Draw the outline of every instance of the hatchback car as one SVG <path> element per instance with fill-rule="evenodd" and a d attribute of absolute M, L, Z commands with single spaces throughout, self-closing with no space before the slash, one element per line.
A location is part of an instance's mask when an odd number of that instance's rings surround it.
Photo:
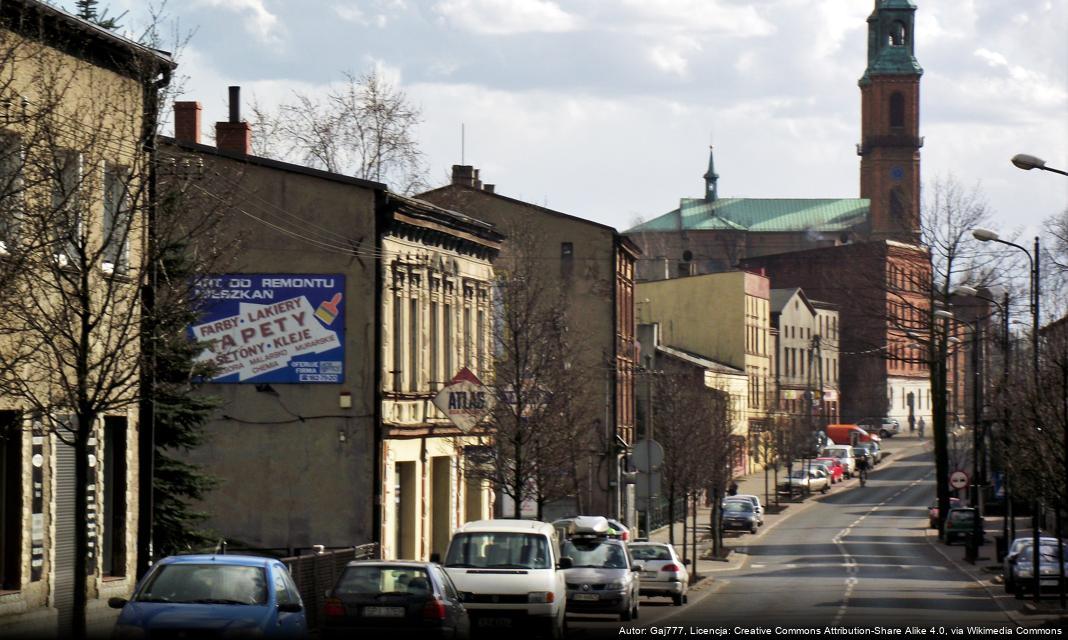
<path fill-rule="evenodd" d="M 750 494 L 735 494 L 737 495 L 727 497 L 724 502 L 741 500 L 748 502 L 754 506 L 754 510 L 757 516 L 758 524 L 763 526 L 764 522 L 764 515 L 765 511 L 758 496 Z"/>
<path fill-rule="evenodd" d="M 1005 591 L 1020 598 L 1029 591 L 1034 590 L 1034 578 L 1033 539 L 1029 536 L 1024 538 L 1018 538 L 1013 541 L 1003 562 Z M 1059 552 L 1057 539 L 1052 537 L 1041 537 L 1039 546 L 1040 556 L 1040 587 L 1056 587 L 1059 582 L 1058 560 Z M 1068 575 L 1068 562 L 1065 562 L 1065 574 Z M 1065 542 L 1065 552 L 1068 556 L 1068 542 Z"/>
<path fill-rule="evenodd" d="M 620 540 L 599 535 L 583 536 L 580 531 L 562 544 L 561 555 L 571 559 L 571 567 L 565 571 L 567 591 L 566 613 L 602 613 L 617 614 L 622 621 L 631 621 L 639 616 L 640 579 L 638 573 L 644 568 L 639 564 L 631 564 L 625 543 Z"/>
<path fill-rule="evenodd" d="M 641 563 L 642 569 L 640 576 L 640 595 L 670 597 L 675 606 L 681 606 L 688 598 L 687 593 L 689 584 L 688 561 L 681 561 L 673 546 L 665 543 L 643 542 L 628 545 L 633 563 Z"/>
<path fill-rule="evenodd" d="M 722 510 L 722 528 L 726 530 L 741 529 L 753 534 L 757 532 L 759 525 L 758 519 L 755 508 L 749 501 L 731 501 L 724 503 Z"/>
<path fill-rule="evenodd" d="M 957 537 L 966 538 L 974 534 L 976 526 L 976 519 L 978 519 L 978 529 L 981 542 L 984 534 L 983 525 L 983 519 L 975 508 L 969 507 L 956 507 L 948 510 L 944 531 L 945 541 L 947 545 L 951 544 Z"/>
<path fill-rule="evenodd" d="M 823 457 L 814 459 L 814 461 L 829 463 L 829 470 L 832 483 L 841 482 L 844 478 L 844 467 L 838 459 L 833 457 Z"/>
<path fill-rule="evenodd" d="M 302 600 L 285 566 L 277 559 L 242 555 L 189 555 L 168 557 L 159 561 L 140 582 L 130 600 L 111 598 L 108 605 L 121 610 L 114 631 L 115 638 L 140 637 L 250 637 L 303 638 L 308 632 Z"/>
<path fill-rule="evenodd" d="M 398 634 L 406 637 L 467 638 L 470 632 L 470 622 L 455 586 L 441 567 L 435 563 L 396 561 L 355 561 L 347 564 L 328 595 L 323 610 L 322 638 L 348 638 L 363 634 L 381 635 Z"/>
<path fill-rule="evenodd" d="M 936 529 L 939 525 L 939 506 L 936 498 L 929 508 L 929 528 Z M 954 497 L 949 497 L 949 503 L 950 509 L 962 506 L 961 499 Z"/>
<path fill-rule="evenodd" d="M 858 421 L 857 425 L 870 432 L 875 433 L 884 438 L 888 438 L 898 434 L 900 431 L 900 422 L 894 419 L 885 418 L 866 418 Z"/>

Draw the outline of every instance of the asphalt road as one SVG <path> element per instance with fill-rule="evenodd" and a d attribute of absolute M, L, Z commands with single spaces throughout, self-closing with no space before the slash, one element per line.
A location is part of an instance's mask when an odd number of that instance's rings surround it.
<path fill-rule="evenodd" d="M 738 570 L 716 573 L 712 585 L 691 594 L 689 606 L 674 608 L 666 601 L 643 599 L 640 619 L 632 624 L 590 617 L 571 619 L 569 637 L 617 637 L 623 629 L 644 629 L 636 634 L 650 636 L 691 635 L 691 628 L 732 630 L 737 626 L 754 628 L 915 627 L 949 634 L 951 627 L 983 626 L 988 628 L 1015 626 L 983 587 L 955 567 L 925 540 L 927 508 L 934 493 L 932 455 L 926 452 L 909 455 L 871 473 L 866 487 L 836 489 L 822 500 L 791 507 L 795 513 L 756 535 L 731 540 L 749 558 Z"/>

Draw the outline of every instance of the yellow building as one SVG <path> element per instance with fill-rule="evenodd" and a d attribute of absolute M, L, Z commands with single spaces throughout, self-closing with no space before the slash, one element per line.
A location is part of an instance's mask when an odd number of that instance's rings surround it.
<path fill-rule="evenodd" d="M 144 242 L 152 172 L 149 151 L 155 132 L 156 97 L 174 66 L 168 55 L 149 49 L 39 1 L 16 0 L 0 4 L 0 294 L 0 331 L 6 338 L 0 346 L 0 638 L 35 634 L 65 637 L 87 624 L 89 631 L 108 629 L 117 612 L 106 607 L 109 596 L 129 596 L 134 585 L 138 531 L 138 439 L 140 283 L 144 282 Z"/>
<path fill-rule="evenodd" d="M 663 344 L 745 372 L 745 406 L 734 416 L 734 436 L 739 439 L 735 467 L 747 471 L 751 436 L 764 431 L 771 401 L 774 395 L 769 329 L 770 325 L 769 282 L 763 275 L 737 271 L 638 283 L 635 294 L 639 323 L 659 323 Z M 738 393 L 736 376 L 728 376 L 719 381 L 722 390 L 734 396 Z"/>

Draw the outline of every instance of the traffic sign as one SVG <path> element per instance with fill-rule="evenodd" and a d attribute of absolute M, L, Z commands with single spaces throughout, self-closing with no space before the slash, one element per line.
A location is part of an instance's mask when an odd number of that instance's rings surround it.
<path fill-rule="evenodd" d="M 959 470 L 950 473 L 949 482 L 951 488 L 958 490 L 966 488 L 969 484 L 969 478 L 966 472 Z"/>
<path fill-rule="evenodd" d="M 664 460 L 664 451 L 662 446 L 654 440 L 643 439 L 634 443 L 631 459 L 636 469 L 642 472 L 650 472 L 658 469 Z"/>
<path fill-rule="evenodd" d="M 447 416 L 463 433 L 469 433 L 489 412 L 493 407 L 493 397 L 477 377 L 468 369 L 464 366 L 456 375 L 434 398 L 433 404 Z"/>

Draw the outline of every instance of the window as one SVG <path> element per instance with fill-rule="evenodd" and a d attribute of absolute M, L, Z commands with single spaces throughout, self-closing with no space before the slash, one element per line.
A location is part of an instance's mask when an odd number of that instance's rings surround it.
<path fill-rule="evenodd" d="M 292 604 L 298 601 L 296 595 L 290 588 L 285 577 L 285 569 L 280 566 L 276 565 L 272 567 L 274 588 L 276 600 L 276 604 Z"/>
<path fill-rule="evenodd" d="M 13 411 L 0 411 L 0 590 L 16 590 L 21 588 L 22 502 L 23 479 L 22 474 L 22 435 L 20 414 Z"/>
<path fill-rule="evenodd" d="M 485 312 L 481 309 L 477 311 L 477 321 L 475 338 L 476 342 L 476 348 L 477 358 L 476 365 L 479 375 L 484 374 L 486 365 L 485 360 L 484 346 L 485 342 Z"/>
<path fill-rule="evenodd" d="M 18 233 L 17 219 L 21 214 L 22 192 L 23 184 L 22 177 L 23 159 L 20 140 L 17 136 L 6 134 L 0 134 L 0 255 L 9 252 L 15 248 L 12 244 Z"/>
<path fill-rule="evenodd" d="M 56 220 L 53 239 L 54 245 L 53 253 L 60 266 L 74 266 L 77 262 L 78 251 L 81 246 L 81 219 L 79 191 L 82 174 L 82 156 L 75 152 L 58 152 L 53 159 L 52 210 Z"/>
<path fill-rule="evenodd" d="M 506 532 L 474 532 L 454 535 L 447 554 L 445 566 L 463 566 L 473 568 L 486 568 L 499 567 L 537 569 L 548 569 L 552 567 L 552 559 L 548 539 L 543 535 Z"/>
<path fill-rule="evenodd" d="M 409 387 L 409 391 L 416 392 L 419 390 L 419 373 L 420 331 L 419 322 L 420 318 L 419 307 L 419 300 L 412 297 L 409 301 L 409 312 L 408 325 L 409 329 L 407 339 L 408 347 Z"/>
<path fill-rule="evenodd" d="M 438 349 L 439 343 L 438 310 L 438 303 L 435 301 L 431 301 L 429 311 L 429 344 L 430 368 L 429 372 L 430 380 L 430 387 L 432 391 L 437 389 L 437 384 L 444 381 L 439 372 L 439 358 Z"/>
<path fill-rule="evenodd" d="M 455 375 L 456 371 L 454 367 L 454 353 L 452 305 L 444 304 L 443 328 L 442 332 L 444 345 L 444 362 L 445 370 L 442 382 L 450 380 Z"/>
<path fill-rule="evenodd" d="M 465 306 L 463 312 L 463 361 L 465 366 L 469 368 L 473 366 L 472 359 L 473 352 L 472 337 L 472 314 L 470 306 Z"/>
<path fill-rule="evenodd" d="M 188 603 L 200 600 L 232 600 L 251 605 L 267 605 L 267 584 L 262 567 L 221 564 L 181 564 L 161 565 L 152 575 L 151 579 L 136 596 L 134 600 L 145 601 L 162 598 L 171 602 Z"/>
<path fill-rule="evenodd" d="M 403 336 L 402 311 L 403 299 L 399 294 L 394 297 L 393 312 L 393 325 L 392 329 L 393 351 L 392 373 L 393 375 L 393 391 L 398 392 L 402 391 L 403 371 Z"/>
<path fill-rule="evenodd" d="M 889 40 L 889 45 L 898 47 L 906 45 L 907 31 L 904 23 L 900 21 L 896 21 L 890 25 Z"/>
<path fill-rule="evenodd" d="M 126 504 L 127 474 L 126 456 L 127 444 L 127 421 L 126 417 L 106 416 L 104 423 L 103 486 L 104 484 L 102 570 L 104 575 L 115 576 L 126 576 L 126 551 L 125 546 L 127 509 Z"/>
<path fill-rule="evenodd" d="M 129 171 L 125 168 L 107 164 L 105 168 L 104 183 L 104 207 L 102 237 L 104 242 L 103 251 L 104 269 L 107 271 L 124 272 L 128 264 L 129 235 L 131 230 L 132 215 L 129 199 Z"/>
<path fill-rule="evenodd" d="M 574 264 L 574 250 L 573 243 L 564 241 L 561 245 L 561 253 L 560 274 L 561 278 L 567 281 L 572 277 Z"/>

